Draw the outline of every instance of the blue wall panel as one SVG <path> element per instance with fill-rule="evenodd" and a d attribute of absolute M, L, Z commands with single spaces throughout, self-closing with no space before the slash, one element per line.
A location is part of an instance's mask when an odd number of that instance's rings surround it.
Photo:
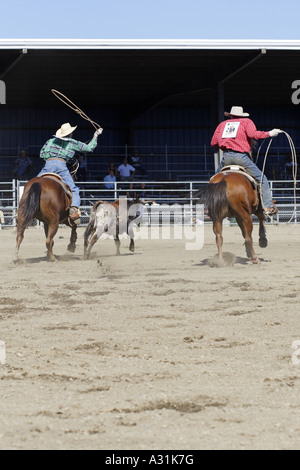
<path fill-rule="evenodd" d="M 190 108 L 192 109 L 155 108 L 140 116 L 133 122 L 134 132 L 133 146 L 145 146 L 154 147 L 167 145 L 173 147 L 198 146 L 209 146 L 213 130 L 210 125 L 211 121 L 209 109 Z M 90 124 L 64 105 L 58 108 L 32 109 L 12 109 L 4 106 L 0 106 L 0 147 L 12 147 L 17 148 L 29 146 L 41 146 L 60 126 L 64 122 L 69 122 L 73 125 L 79 125 L 76 134 L 77 138 L 85 141 L 91 138 L 94 130 Z M 299 111 L 295 105 L 285 109 L 252 109 L 248 110 L 258 129 L 268 130 L 276 126 L 285 130 L 295 139 L 295 144 L 299 145 Z M 105 146 L 121 146 L 126 144 L 126 130 L 127 122 L 119 111 L 111 110 L 99 110 L 95 108 L 84 111 L 105 129 L 100 141 Z"/>
<path fill-rule="evenodd" d="M 89 155 L 89 164 L 91 168 L 106 167 L 107 163 L 112 159 L 119 162 L 125 154 L 126 144 L 130 155 L 135 148 L 146 158 L 147 165 L 156 168 L 164 168 L 167 154 L 168 165 L 179 168 L 188 168 L 192 169 L 203 167 L 206 156 L 206 166 L 213 165 L 212 150 L 209 145 L 214 130 L 211 126 L 211 114 L 209 108 L 172 108 L 156 107 L 142 114 L 131 123 L 133 129 L 131 142 L 127 141 L 129 122 L 123 110 L 90 108 L 83 111 L 105 129 L 99 140 L 99 144 L 94 155 Z M 78 140 L 89 141 L 94 133 L 94 129 L 90 123 L 62 104 L 54 108 L 24 108 L 16 109 L 10 108 L 5 105 L 0 105 L 0 156 L 16 156 L 21 148 L 27 149 L 29 154 L 38 158 L 40 148 L 56 131 L 62 123 L 67 122 L 78 126 L 75 136 Z M 285 130 L 292 138 L 296 147 L 300 147 L 299 111 L 297 106 L 291 105 L 289 107 L 264 109 L 256 108 L 246 110 L 250 115 L 259 130 L 269 130 L 276 127 Z M 279 162 L 289 151 L 289 145 L 285 136 L 281 135 L 274 139 L 270 150 L 270 154 L 276 154 Z"/>

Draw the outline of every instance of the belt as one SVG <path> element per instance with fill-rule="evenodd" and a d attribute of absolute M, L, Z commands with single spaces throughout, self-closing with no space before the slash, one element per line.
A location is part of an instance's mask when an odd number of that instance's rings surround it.
<path fill-rule="evenodd" d="M 230 149 L 225 148 L 223 151 L 224 153 L 227 152 L 231 152 L 244 154 L 248 152 L 241 152 L 236 150 Z"/>
<path fill-rule="evenodd" d="M 50 157 L 52 158 L 48 158 L 47 161 L 50 160 L 57 160 L 62 161 L 66 163 L 66 160 L 62 158 Z"/>
<path fill-rule="evenodd" d="M 247 155 L 250 159 L 250 153 L 245 151 L 246 152 L 241 152 L 236 150 L 230 149 L 225 149 L 224 148 L 223 153 L 230 152 L 236 153 L 244 155 Z"/>

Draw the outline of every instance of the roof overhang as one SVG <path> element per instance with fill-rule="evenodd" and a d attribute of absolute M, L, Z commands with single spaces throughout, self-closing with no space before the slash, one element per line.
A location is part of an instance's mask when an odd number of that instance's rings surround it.
<path fill-rule="evenodd" d="M 191 50 L 256 50 L 264 49 L 268 50 L 300 50 L 300 40 L 252 40 L 240 39 L 228 40 L 218 39 L 216 40 L 202 39 L 124 39 L 0 39 L 0 49 L 66 49 L 100 49 L 104 50 L 108 49 L 138 49 L 145 50 L 150 49 L 154 50 L 158 49 Z"/>
<path fill-rule="evenodd" d="M 300 40 L 220 40 L 164 39 L 150 40 L 135 39 L 0 39 L 0 79 L 5 81 L 7 93 L 6 105 L 13 107 L 50 107 L 60 105 L 51 93 L 51 89 L 55 88 L 83 106 L 94 106 L 100 108 L 120 108 L 132 117 L 155 106 L 206 107 L 211 105 L 220 83 L 224 91 L 225 106 L 240 105 L 247 107 L 281 106 L 291 105 L 291 86 L 294 80 L 300 80 Z"/>

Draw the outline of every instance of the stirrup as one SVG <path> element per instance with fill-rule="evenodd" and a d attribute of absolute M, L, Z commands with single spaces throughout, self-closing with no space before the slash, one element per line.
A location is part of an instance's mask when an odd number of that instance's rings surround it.
<path fill-rule="evenodd" d="M 264 209 L 264 213 L 269 216 L 272 216 L 277 214 L 278 212 L 278 208 L 274 205 L 270 206 L 272 207 L 266 208 Z"/>

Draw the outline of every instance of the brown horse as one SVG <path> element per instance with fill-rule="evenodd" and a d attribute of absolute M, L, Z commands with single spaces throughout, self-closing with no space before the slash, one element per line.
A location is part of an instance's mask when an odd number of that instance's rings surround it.
<path fill-rule="evenodd" d="M 257 185 L 249 179 L 242 169 L 236 172 L 228 171 L 224 170 L 215 175 L 205 187 L 196 194 L 197 201 L 206 207 L 208 216 L 213 220 L 213 228 L 216 238 L 216 242 L 220 264 L 225 264 L 222 252 L 223 239 L 222 232 L 222 222 L 225 217 L 235 218 L 242 232 L 245 242 L 245 246 L 247 255 L 253 263 L 259 263 L 258 258 L 253 247 L 252 233 L 253 227 L 252 214 L 255 214 L 259 220 L 259 245 L 262 249 L 268 245 L 264 223 L 265 217 L 258 192 Z"/>
<path fill-rule="evenodd" d="M 59 224 L 65 224 L 72 228 L 70 242 L 68 246 L 68 250 L 73 253 L 76 247 L 77 234 L 76 230 L 77 226 L 69 221 L 69 209 L 71 205 L 71 194 L 66 191 L 63 184 L 57 176 L 46 176 L 32 178 L 25 186 L 24 192 L 19 205 L 17 217 L 17 232 L 16 249 L 14 261 L 16 264 L 19 260 L 19 251 L 20 245 L 24 237 L 24 232 L 29 222 L 34 218 L 43 222 L 46 237 L 47 257 L 48 261 L 55 261 L 56 259 L 53 253 L 53 239 L 58 229 Z"/>

